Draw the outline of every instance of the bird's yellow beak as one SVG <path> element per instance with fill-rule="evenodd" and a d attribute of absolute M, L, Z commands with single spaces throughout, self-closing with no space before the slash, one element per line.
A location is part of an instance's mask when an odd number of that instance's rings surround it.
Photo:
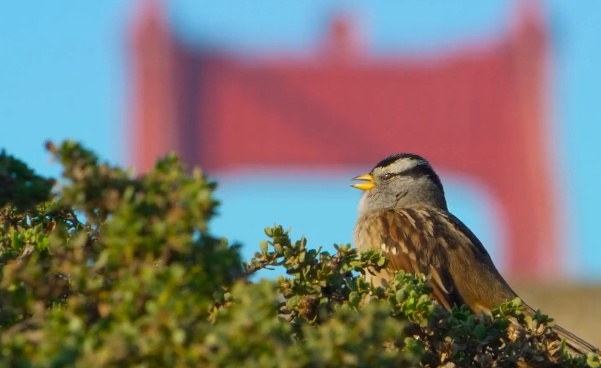
<path fill-rule="evenodd" d="M 360 180 L 364 181 L 364 182 L 353 184 L 351 186 L 357 189 L 364 191 L 370 190 L 376 186 L 373 176 L 370 174 L 363 174 L 352 179 L 355 180 Z"/>

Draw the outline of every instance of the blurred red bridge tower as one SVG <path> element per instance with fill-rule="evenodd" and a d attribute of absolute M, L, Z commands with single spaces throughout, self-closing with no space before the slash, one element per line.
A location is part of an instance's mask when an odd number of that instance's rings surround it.
<path fill-rule="evenodd" d="M 189 164 L 199 164 L 208 172 L 243 166 L 328 167 L 335 165 L 362 165 L 367 168 L 385 156 L 398 151 L 413 151 L 424 155 L 438 168 L 470 177 L 487 187 L 500 204 L 507 229 L 503 249 L 510 277 L 557 277 L 559 243 L 556 183 L 551 167 L 546 110 L 547 36 L 546 26 L 533 2 L 519 8 L 509 34 L 482 43 L 465 45 L 435 57 L 397 57 L 377 58 L 362 54 L 354 41 L 351 25 L 342 18 L 335 20 L 323 48 L 313 56 L 259 55 L 251 60 L 237 55 L 189 46 L 176 38 L 155 2 L 140 8 L 133 26 L 133 122 L 131 130 L 133 162 L 139 171 L 147 171 L 157 158 L 172 150 L 178 152 Z"/>

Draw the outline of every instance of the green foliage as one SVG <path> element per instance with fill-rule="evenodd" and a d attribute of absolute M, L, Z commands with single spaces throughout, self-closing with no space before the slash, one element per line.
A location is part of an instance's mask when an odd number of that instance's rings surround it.
<path fill-rule="evenodd" d="M 541 314 L 529 319 L 521 314 L 519 300 L 507 302 L 490 316 L 476 316 L 463 307 L 448 313 L 432 303 L 425 278 L 400 272 L 385 288 L 374 288 L 360 275 L 387 266 L 380 252 L 358 254 L 348 245 L 336 245 L 334 254 L 308 247 L 306 238 L 294 242 L 280 225 L 265 229 L 266 238 L 250 261 L 242 262 L 238 246 L 210 233 L 208 224 L 218 205 L 212 194 L 216 184 L 198 170 L 188 171 L 173 154 L 159 161 L 150 173 L 136 177 L 122 169 L 100 162 L 94 154 L 72 141 L 58 146 L 48 144 L 47 149 L 63 168 L 63 176 L 52 192 L 55 181 L 37 176 L 23 163 L 1 152 L 0 160 L 0 366 L 47 367 L 79 366 L 96 367 L 251 367 L 492 366 L 514 366 L 518 361 L 537 366 L 599 367 L 599 356 L 567 358 L 548 327 L 551 321 Z M 255 281 L 256 271 L 278 268 L 284 276 Z"/>
<path fill-rule="evenodd" d="M 40 203 L 49 199 L 52 186 L 55 181 L 47 179 L 35 174 L 27 165 L 11 156 L 3 150 L 0 153 L 0 208 L 4 207 L 8 204 L 20 210 L 29 209 Z"/>

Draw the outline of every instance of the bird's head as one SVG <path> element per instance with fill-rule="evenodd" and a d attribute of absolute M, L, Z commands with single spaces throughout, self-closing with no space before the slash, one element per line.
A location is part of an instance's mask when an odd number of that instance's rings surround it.
<path fill-rule="evenodd" d="M 360 214 L 376 210 L 399 208 L 414 205 L 427 205 L 446 210 L 447 206 L 441 181 L 427 160 L 418 155 L 409 153 L 399 153 L 388 157 L 381 161 L 368 173 L 356 177 L 353 179 L 362 181 L 351 186 L 364 191 L 359 208 Z"/>

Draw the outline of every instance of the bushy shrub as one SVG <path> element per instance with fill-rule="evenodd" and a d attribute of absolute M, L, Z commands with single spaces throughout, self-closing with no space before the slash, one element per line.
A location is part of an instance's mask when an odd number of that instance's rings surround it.
<path fill-rule="evenodd" d="M 598 356 L 567 358 L 561 345 L 554 341 L 547 316 L 523 317 L 518 300 L 507 302 L 490 316 L 476 316 L 463 307 L 449 313 L 434 305 L 423 277 L 400 273 L 386 288 L 374 288 L 360 276 L 368 269 L 385 267 L 386 261 L 377 251 L 359 255 L 348 245 L 336 245 L 334 254 L 308 247 L 305 238 L 293 242 L 281 225 L 265 229 L 267 240 L 261 243 L 252 259 L 243 263 L 238 246 L 210 232 L 209 223 L 218 205 L 212 194 L 216 185 L 197 169 L 189 172 L 173 154 L 161 159 L 150 173 L 137 177 L 123 169 L 100 162 L 94 154 L 72 141 L 57 146 L 48 143 L 48 150 L 63 167 L 63 177 L 57 181 L 38 176 L 23 163 L 2 151 L 0 157 L 0 365 L 30 367 L 263 367 L 515 366 L 520 361 L 535 366 L 599 366 Z M 252 277 L 258 270 L 278 268 L 286 275 L 257 281 Z"/>

